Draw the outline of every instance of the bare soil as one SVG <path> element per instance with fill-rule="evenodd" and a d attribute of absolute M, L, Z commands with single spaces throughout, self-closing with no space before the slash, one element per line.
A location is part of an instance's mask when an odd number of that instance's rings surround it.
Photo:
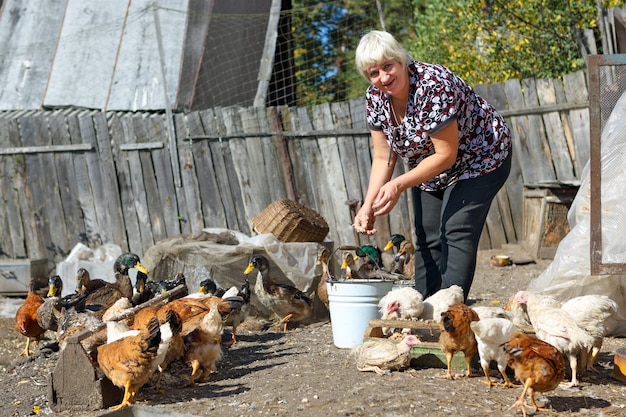
<path fill-rule="evenodd" d="M 262 321 L 251 318 L 238 331 L 240 342 L 232 346 L 223 345 L 224 357 L 208 382 L 191 387 L 183 387 L 190 371 L 184 364 L 175 364 L 161 381 L 166 393 L 156 393 L 153 380 L 139 390 L 141 398 L 135 409 L 153 410 L 149 415 L 177 415 L 290 416 L 297 415 L 317 417 L 340 416 L 516 416 L 521 414 L 518 409 L 508 410 L 523 388 L 486 387 L 481 377 L 449 381 L 442 378 L 444 369 L 414 367 L 408 371 L 396 372 L 383 376 L 357 371 L 349 350 L 336 348 L 332 340 L 331 325 L 326 320 L 298 327 L 285 333 L 269 329 Z M 43 342 L 36 354 L 28 358 L 18 357 L 26 340 L 13 330 L 14 319 L 2 318 L 0 324 L 0 416 L 26 416 L 34 414 L 34 406 L 39 415 L 97 416 L 122 414 L 107 410 L 53 413 L 49 405 L 48 391 L 49 377 L 59 356 L 52 335 Z M 549 411 L 536 414 L 556 416 L 626 416 L 626 384 L 612 378 L 614 350 L 626 345 L 624 339 L 607 337 L 599 358 L 598 373 L 588 373 L 581 377 L 581 386 L 573 389 L 560 388 L 538 397 L 539 404 L 548 407 Z M 504 305 L 511 294 L 526 287 L 527 283 L 541 273 L 550 264 L 548 260 L 505 267 L 494 267 L 489 263 L 490 256 L 503 251 L 480 251 L 477 273 L 468 304 L 481 305 Z M 491 378 L 499 379 L 498 371 L 492 369 Z"/>

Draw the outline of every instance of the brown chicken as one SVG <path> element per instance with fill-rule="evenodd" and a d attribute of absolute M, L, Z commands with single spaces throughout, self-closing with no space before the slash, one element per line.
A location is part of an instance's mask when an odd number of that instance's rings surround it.
<path fill-rule="evenodd" d="M 122 402 L 118 405 L 111 408 L 116 409 L 127 407 L 133 404 L 136 400 L 137 391 L 150 379 L 157 367 L 156 362 L 161 335 L 158 321 L 154 316 L 145 328 L 141 329 L 137 335 L 124 337 L 98 347 L 97 361 L 101 369 L 114 385 L 124 389 L 124 396 Z"/>
<path fill-rule="evenodd" d="M 193 368 L 187 385 L 191 386 L 195 385 L 196 381 L 203 382 L 207 380 L 211 372 L 217 371 L 216 363 L 222 356 L 221 342 L 224 325 L 219 311 L 217 302 L 211 302 L 209 312 L 203 316 L 202 320 L 199 326 L 190 333 L 184 337 L 186 349 L 185 356 L 185 361 Z"/>
<path fill-rule="evenodd" d="M 447 362 L 447 371 L 443 378 L 450 379 L 454 379 L 454 375 L 451 372 L 451 364 L 453 356 L 457 352 L 463 352 L 467 366 L 467 377 L 476 376 L 478 374 L 473 373 L 470 366 L 472 358 L 477 352 L 477 342 L 474 334 L 470 326 L 471 321 L 480 321 L 477 313 L 463 303 L 457 303 L 449 306 L 447 310 L 441 313 L 439 343 L 446 356 Z"/>
<path fill-rule="evenodd" d="M 508 366 L 514 370 L 516 378 L 524 384 L 523 392 L 516 401 L 509 409 L 520 407 L 522 414 L 526 417 L 526 407 L 531 407 L 526 405 L 525 398 L 528 392 L 535 412 L 546 409 L 538 406 L 535 400 L 535 392 L 546 392 L 555 389 L 564 378 L 565 374 L 565 364 L 562 353 L 552 345 L 533 336 L 518 332 L 512 335 L 510 340 L 502 345 L 508 359 Z"/>
<path fill-rule="evenodd" d="M 45 330 L 38 324 L 37 317 L 37 312 L 44 302 L 43 298 L 35 291 L 34 285 L 31 281 L 30 287 L 24 302 L 18 309 L 16 312 L 15 321 L 16 321 L 15 330 L 27 338 L 25 349 L 19 356 L 29 356 L 31 352 L 30 349 L 30 343 L 32 338 L 37 343 L 45 332 Z"/>

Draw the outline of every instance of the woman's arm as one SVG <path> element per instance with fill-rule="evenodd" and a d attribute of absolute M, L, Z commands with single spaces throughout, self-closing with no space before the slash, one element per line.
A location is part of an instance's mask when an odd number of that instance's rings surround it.
<path fill-rule="evenodd" d="M 369 235 L 376 233 L 376 229 L 373 228 L 374 220 L 374 215 L 372 206 L 382 186 L 390 180 L 394 170 L 397 157 L 396 153 L 391 153 L 391 160 L 390 157 L 390 149 L 383 131 L 376 130 L 372 130 L 371 135 L 373 147 L 373 154 L 371 170 L 367 192 L 362 205 L 354 220 L 354 227 L 360 233 L 365 233 Z"/>
<path fill-rule="evenodd" d="M 381 186 L 378 193 L 374 199 L 372 206 L 374 216 L 378 216 L 386 214 L 390 212 L 396 204 L 401 193 L 410 188 L 429 180 L 447 169 L 454 164 L 458 153 L 458 125 L 455 119 L 430 136 L 434 146 L 435 153 L 425 158 L 414 168 Z M 368 196 L 370 189 L 368 188 Z"/>

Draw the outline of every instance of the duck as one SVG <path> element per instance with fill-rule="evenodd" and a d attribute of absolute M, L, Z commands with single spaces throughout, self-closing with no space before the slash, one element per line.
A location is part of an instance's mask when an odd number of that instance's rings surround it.
<path fill-rule="evenodd" d="M 247 276 L 239 291 L 235 286 L 231 288 L 236 290 L 233 295 L 230 290 L 225 292 L 222 297 L 224 300 L 228 300 L 234 297 L 242 299 L 241 306 L 232 308 L 225 320 L 224 326 L 232 326 L 231 340 L 224 343 L 228 344 L 233 344 L 237 343 L 237 338 L 236 334 L 237 328 L 247 317 L 251 299 L 251 293 L 250 284 Z"/>
<path fill-rule="evenodd" d="M 355 256 L 358 260 L 360 258 L 364 260 L 363 264 L 358 269 L 358 275 L 363 278 L 371 278 L 382 279 L 397 280 L 403 278 L 398 274 L 392 273 L 387 270 L 386 269 L 383 263 L 382 256 L 382 252 L 378 247 L 366 244 L 361 246 L 355 250 Z"/>
<path fill-rule="evenodd" d="M 79 268 L 76 273 L 76 288 L 75 292 L 79 294 L 87 294 L 92 292 L 96 290 L 109 284 L 109 282 L 103 279 L 92 279 L 88 270 L 84 268 Z"/>
<path fill-rule="evenodd" d="M 309 317 L 312 312 L 312 300 L 308 296 L 293 285 L 278 282 L 270 275 L 270 264 L 266 257 L 262 255 L 253 255 L 250 259 L 244 274 L 249 275 L 254 269 L 258 270 L 254 291 L 260 303 L 277 315 L 280 319 L 278 325 L 283 324 L 283 331 L 286 332 L 290 321 L 301 321 Z"/>
<path fill-rule="evenodd" d="M 344 252 L 342 258 L 341 270 L 344 270 L 343 274 L 344 278 L 349 279 L 360 279 L 361 277 L 357 271 L 355 267 L 355 258 L 360 259 L 354 253 L 350 252 Z"/>
<path fill-rule="evenodd" d="M 143 272 L 138 270 L 136 275 L 134 289 L 133 288 L 132 304 L 136 306 L 142 304 L 147 301 L 153 298 L 157 295 L 158 283 L 154 281 L 148 281 L 148 276 Z"/>
<path fill-rule="evenodd" d="M 330 279 L 330 276 L 328 264 L 330 257 L 330 252 L 325 246 L 320 246 L 318 250 L 316 264 L 322 266 L 322 274 L 319 282 L 317 286 L 316 293 L 318 298 L 325 306 L 328 311 L 329 308 L 329 302 L 326 281 Z"/>
<path fill-rule="evenodd" d="M 149 273 L 141 263 L 139 256 L 131 252 L 127 252 L 119 256 L 116 260 L 113 267 L 115 278 L 115 282 L 106 282 L 106 284 L 91 291 L 86 292 L 87 296 L 85 302 L 88 307 L 93 310 L 96 317 L 101 319 L 106 310 L 114 304 L 119 298 L 125 297 L 132 301 L 133 292 L 133 288 L 129 274 L 129 269 L 134 268 L 145 274 Z M 88 291 L 88 286 L 84 288 Z"/>
<path fill-rule="evenodd" d="M 400 274 L 407 278 L 411 279 L 414 277 L 415 265 L 415 249 L 413 243 L 405 238 L 405 236 L 401 234 L 393 234 L 390 238 L 383 250 L 385 253 L 395 247 L 395 254 L 391 268 L 392 272 Z"/>
<path fill-rule="evenodd" d="M 61 297 L 63 286 L 63 281 L 59 275 L 53 275 L 48 278 L 48 284 L 49 288 L 43 303 L 37 311 L 37 323 L 44 329 L 56 332 L 58 328 L 58 322 L 63 308 L 68 309 L 74 309 L 78 311 L 84 310 L 84 303 L 85 296 L 77 293 L 72 293 L 65 296 Z"/>

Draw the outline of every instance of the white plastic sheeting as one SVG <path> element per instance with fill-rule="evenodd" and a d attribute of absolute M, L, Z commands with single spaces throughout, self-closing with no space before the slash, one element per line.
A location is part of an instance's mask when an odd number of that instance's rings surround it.
<path fill-rule="evenodd" d="M 610 275 L 590 276 L 590 169 L 588 161 L 582 173 L 581 185 L 568 214 L 568 220 L 571 230 L 560 242 L 553 261 L 539 277 L 529 283 L 528 290 L 539 293 L 555 296 L 560 302 L 580 295 L 597 294 L 607 295 L 617 303 L 618 311 L 609 328 L 611 334 L 626 334 L 626 275 Z M 601 151 L 602 239 L 603 263 L 626 263 L 626 240 L 624 236 L 624 228 L 626 208 L 626 154 L 626 94 L 623 94 L 616 104 L 613 111 L 606 124 L 601 136 Z"/>

